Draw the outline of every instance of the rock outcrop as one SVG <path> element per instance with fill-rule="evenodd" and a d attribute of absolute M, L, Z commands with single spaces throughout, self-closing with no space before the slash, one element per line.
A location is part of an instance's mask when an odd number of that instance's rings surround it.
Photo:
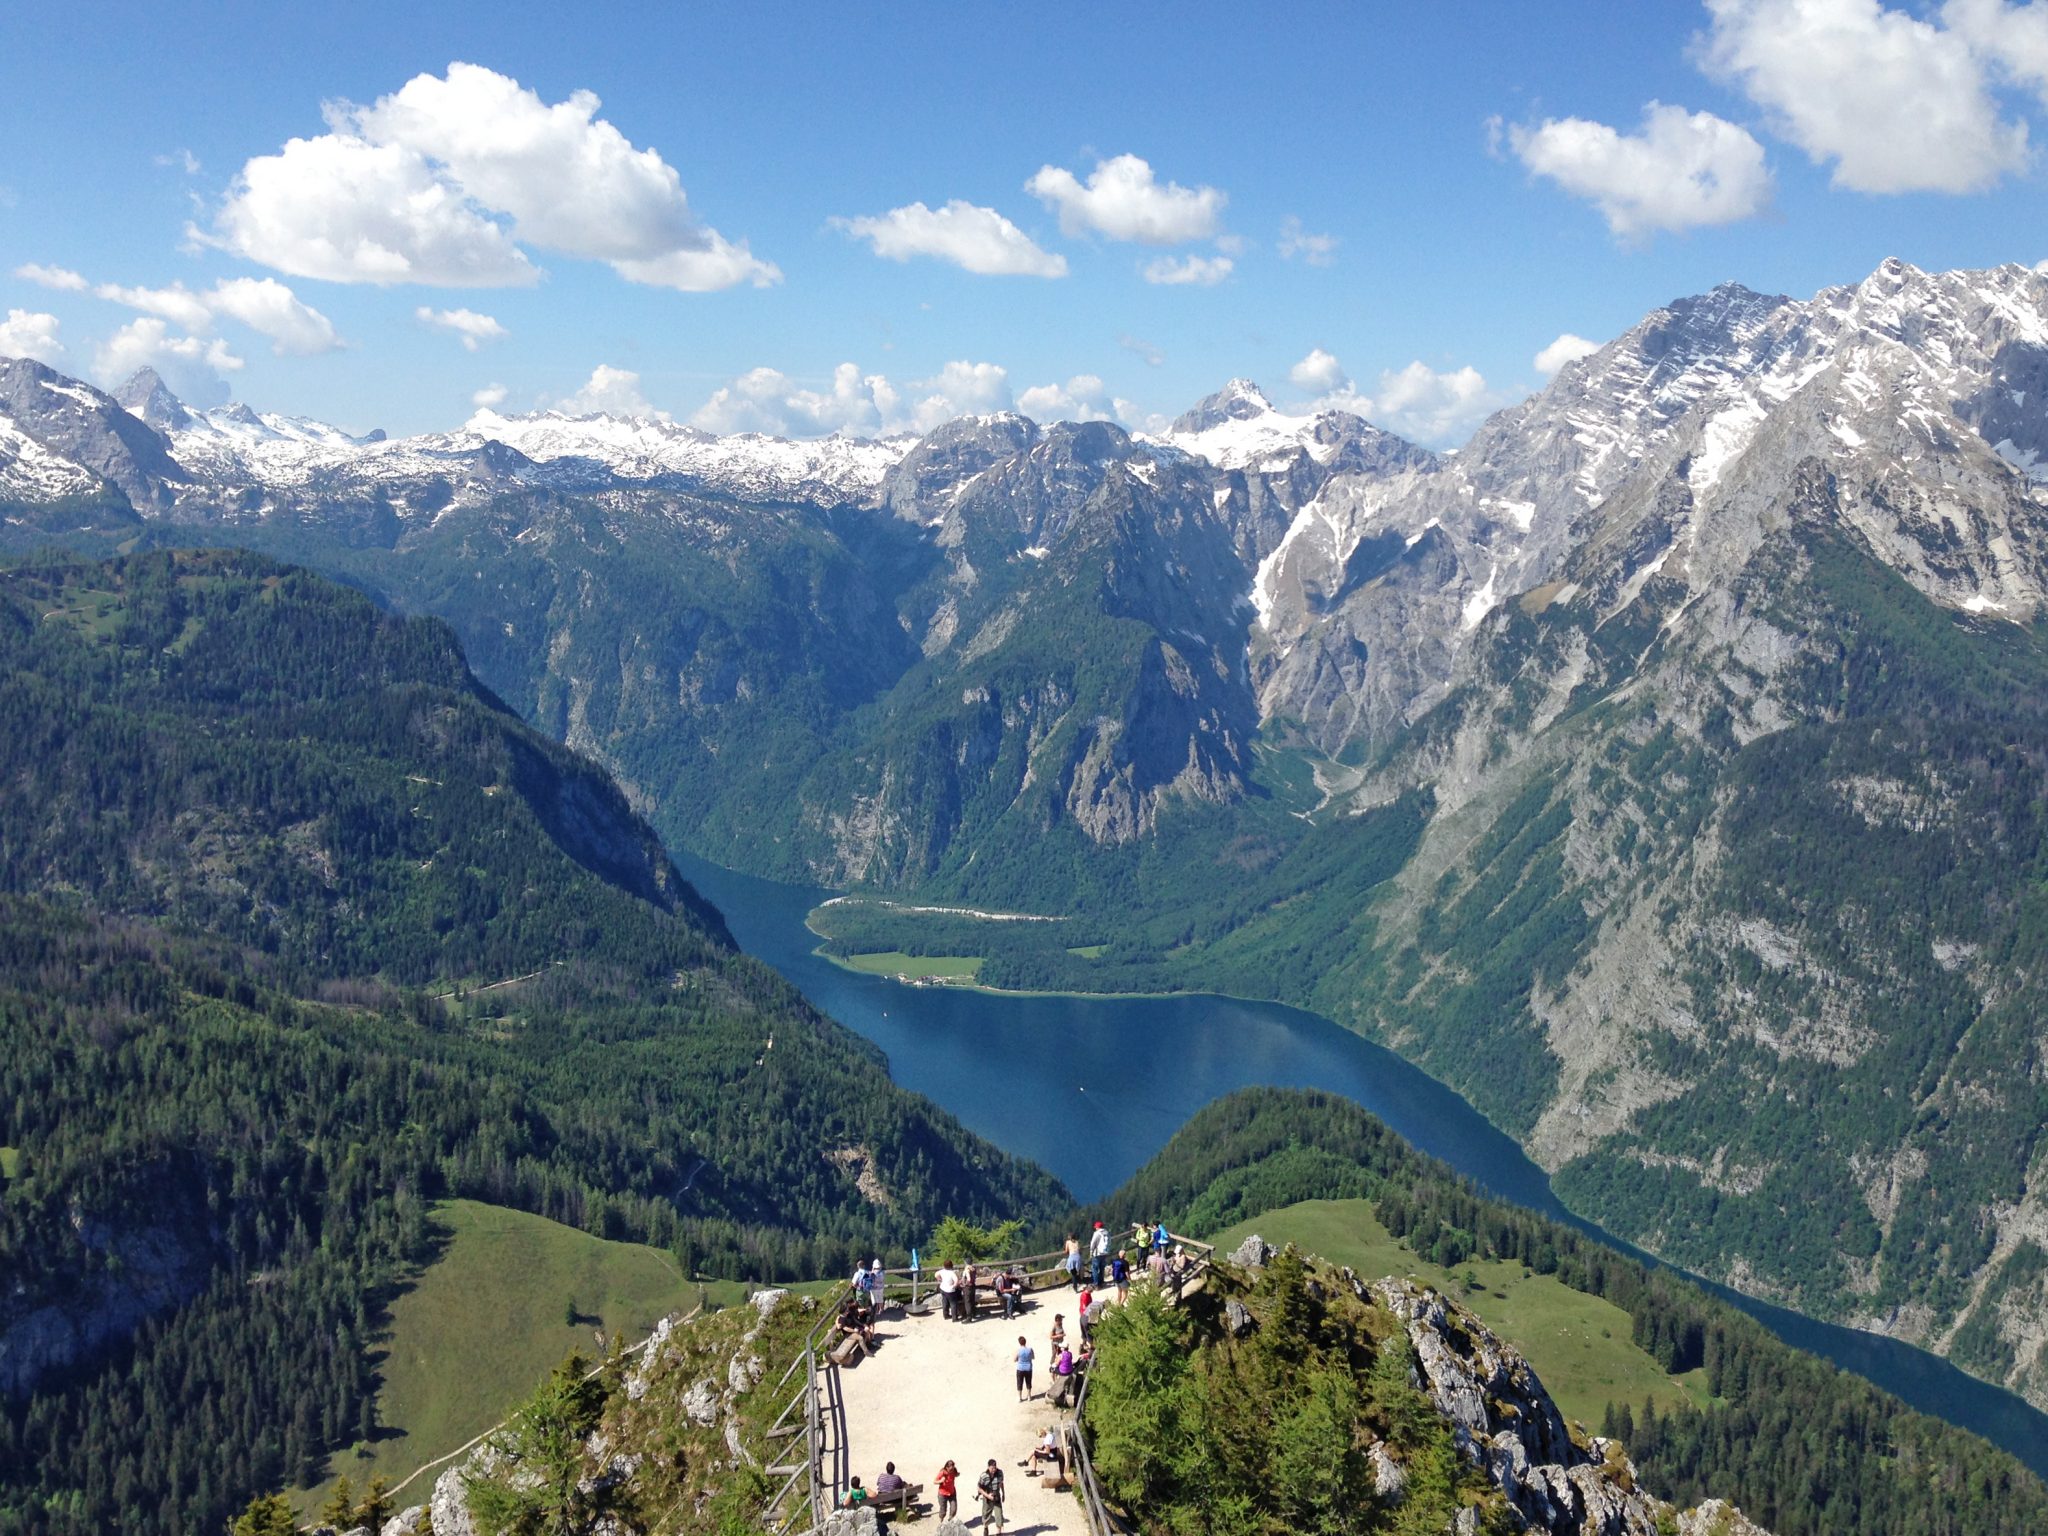
<path fill-rule="evenodd" d="M 1560 1536 L 1668 1536 L 1673 1520 L 1685 1535 L 1769 1536 L 1722 1500 L 1683 1513 L 1643 1490 L 1623 1445 L 1597 1436 L 1577 1439 L 1526 1360 L 1469 1314 L 1454 1309 L 1438 1292 L 1390 1277 L 1360 1288 L 1404 1323 L 1424 1386 L 1440 1413 L 1452 1424 L 1459 1450 L 1486 1474 L 1530 1528 Z M 1377 1445 L 1373 1464 L 1383 1497 L 1399 1498 L 1399 1470 Z"/>

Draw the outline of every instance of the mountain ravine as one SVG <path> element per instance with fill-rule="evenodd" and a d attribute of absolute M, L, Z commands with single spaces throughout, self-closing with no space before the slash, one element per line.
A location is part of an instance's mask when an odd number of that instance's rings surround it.
<path fill-rule="evenodd" d="M 8 540 L 247 542 L 339 574 L 455 625 L 481 678 L 533 722 L 605 762 L 667 839 L 752 872 L 1068 916 L 1044 954 L 1027 933 L 944 935 L 988 950 L 990 977 L 1048 985 L 1224 987 L 1302 1002 L 1402 1049 L 1524 1141 L 1576 1207 L 1667 1258 L 1809 1311 L 1912 1339 L 2048 1405 L 2048 1184 L 2035 1153 L 2048 1110 L 2041 1031 L 2044 840 L 2048 278 L 2020 266 L 1934 275 L 1891 261 L 1861 282 L 1797 301 L 1728 285 L 1657 311 L 1447 454 L 1425 452 L 1339 411 L 1288 415 L 1238 380 L 1156 436 L 1006 415 L 958 420 L 919 440 L 717 438 L 663 421 L 480 414 L 458 432 L 390 441 L 236 407 L 197 413 L 142 378 L 112 397 L 28 363 L 8 364 L 0 394 L 0 507 Z M 941 942 L 906 918 L 877 949 Z"/>

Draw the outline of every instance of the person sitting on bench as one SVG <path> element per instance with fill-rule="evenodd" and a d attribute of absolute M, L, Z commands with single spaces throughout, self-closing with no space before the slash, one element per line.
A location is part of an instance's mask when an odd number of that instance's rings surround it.
<path fill-rule="evenodd" d="M 1051 1462 L 1057 1474 L 1058 1486 L 1066 1482 L 1066 1461 L 1057 1426 L 1049 1426 L 1028 1458 L 1032 1474 L 1036 1475 L 1036 1463 Z"/>
<path fill-rule="evenodd" d="M 1052 1367 L 1055 1384 L 1053 1399 L 1054 1405 L 1064 1407 L 1069 1403 L 1075 1385 L 1074 1376 L 1075 1366 L 1073 1353 L 1062 1344 Z"/>
<path fill-rule="evenodd" d="M 850 1297 L 839 1312 L 838 1325 L 844 1333 L 859 1337 L 863 1345 L 871 1346 L 873 1342 L 873 1330 L 872 1313 L 864 1309 Z"/>

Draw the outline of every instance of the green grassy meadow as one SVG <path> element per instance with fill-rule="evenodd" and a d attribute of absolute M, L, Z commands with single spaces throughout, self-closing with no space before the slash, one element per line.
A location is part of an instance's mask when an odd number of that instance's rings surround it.
<path fill-rule="evenodd" d="M 844 968 L 864 973 L 915 979 L 928 977 L 951 981 L 974 981 L 985 961 L 980 956 L 949 956 L 911 955 L 896 950 L 827 957 Z"/>
<path fill-rule="evenodd" d="M 629 1345 L 646 1336 L 662 1316 L 707 1302 L 720 1306 L 738 1304 L 750 1287 L 736 1281 L 686 1281 L 668 1253 L 639 1244 L 607 1241 L 538 1216 L 467 1200 L 455 1200 L 436 1209 L 448 1241 L 442 1253 L 391 1306 L 377 1403 L 383 1438 L 335 1457 L 330 1471 L 347 1476 L 359 1491 L 377 1473 L 393 1483 L 494 1426 L 572 1349 L 597 1357 L 597 1330 L 623 1333 Z M 332 1483 L 299 1497 L 305 1509 L 316 1508 Z M 421 1502 L 428 1478 L 408 1489 L 407 1500 Z M 564 1317 L 572 1299 L 579 1319 L 572 1325 Z"/>
<path fill-rule="evenodd" d="M 1349 1265 L 1368 1280 L 1392 1274 L 1434 1286 L 1464 1306 L 1525 1355 L 1566 1417 L 1597 1431 L 1606 1406 L 1626 1402 L 1638 1408 L 1653 1395 L 1661 1410 L 1680 1403 L 1702 1407 L 1708 1400 L 1703 1370 L 1670 1377 L 1632 1340 L 1630 1316 L 1604 1300 L 1570 1289 L 1553 1277 L 1528 1273 L 1519 1262 L 1473 1260 L 1450 1271 L 1428 1263 L 1385 1230 L 1366 1199 L 1307 1201 L 1267 1213 L 1208 1238 L 1224 1254 L 1254 1232 L 1276 1247 L 1291 1243 L 1330 1262 Z M 1466 1285 L 1468 1273 L 1478 1281 L 1476 1288 Z"/>

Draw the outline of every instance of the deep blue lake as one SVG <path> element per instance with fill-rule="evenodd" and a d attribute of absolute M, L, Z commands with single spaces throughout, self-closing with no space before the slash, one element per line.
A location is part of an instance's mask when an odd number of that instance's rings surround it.
<path fill-rule="evenodd" d="M 818 955 L 804 917 L 830 893 L 750 878 L 681 854 L 678 867 L 720 908 L 741 947 L 775 967 L 820 1009 L 884 1049 L 895 1081 L 932 1099 L 984 1137 L 1049 1169 L 1083 1200 L 1106 1194 L 1147 1161 L 1198 1108 L 1238 1088 L 1262 1085 L 1325 1089 L 1356 1100 L 1421 1150 L 1443 1160 L 1499 1196 L 1569 1223 L 1628 1251 L 1635 1251 L 1562 1208 L 1541 1168 L 1459 1096 L 1393 1054 L 1318 1016 L 1280 1005 L 1208 996 L 1133 999 L 995 995 L 941 986 L 916 987 L 844 970 Z M 1983 1434 L 2048 1478 L 2048 1415 L 1910 1345 L 1809 1319 L 1711 1286 L 1791 1343 L 1862 1375 L 1921 1410 Z"/>

